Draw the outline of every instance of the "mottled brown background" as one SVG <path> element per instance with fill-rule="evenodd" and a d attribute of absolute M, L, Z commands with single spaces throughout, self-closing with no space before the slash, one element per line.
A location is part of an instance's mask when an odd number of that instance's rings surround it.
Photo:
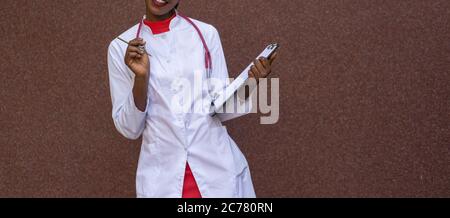
<path fill-rule="evenodd" d="M 450 101 L 450 1 L 443 0 L 185 0 L 180 7 L 185 14 L 215 25 L 220 31 L 231 74 L 235 75 L 269 42 L 276 41 L 283 45 L 274 75 L 281 82 L 280 121 L 275 125 L 260 126 L 258 115 L 252 115 L 227 123 L 230 132 L 248 158 L 252 171 L 255 188 L 259 197 L 424 197 L 431 196 L 450 197 L 450 139 L 449 135 Z M 0 115 L 0 197 L 135 197 L 135 174 L 138 158 L 140 141 L 126 141 L 116 132 L 112 120 L 106 61 L 107 46 L 114 37 L 138 21 L 144 12 L 144 0 L 2 0 L 0 8 L 0 70 L 1 74 Z"/>

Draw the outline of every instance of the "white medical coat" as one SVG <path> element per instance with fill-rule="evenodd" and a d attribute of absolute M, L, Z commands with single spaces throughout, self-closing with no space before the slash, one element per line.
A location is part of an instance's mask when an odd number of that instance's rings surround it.
<path fill-rule="evenodd" d="M 150 75 L 148 93 L 148 102 L 146 111 L 142 112 L 135 105 L 132 92 L 134 81 L 134 74 L 123 61 L 128 45 L 116 39 L 111 42 L 108 53 L 108 62 L 110 85 L 113 106 L 112 115 L 117 130 L 125 137 L 131 139 L 138 139 L 142 134 L 142 143 L 137 172 L 136 185 L 137 197 L 151 197 L 180 198 L 182 193 L 186 162 L 190 165 L 202 196 L 206 198 L 217 197 L 231 198 L 238 197 L 255 197 L 248 164 L 244 156 L 236 144 L 230 137 L 226 129 L 220 122 L 241 116 L 246 113 L 220 114 L 212 118 L 208 113 L 190 112 L 175 110 L 173 104 L 173 99 L 177 99 L 179 106 L 192 106 L 195 102 L 208 101 L 209 97 L 207 87 L 202 87 L 201 92 L 192 94 L 191 97 L 172 98 L 185 90 L 176 82 L 181 80 L 192 82 L 197 78 L 207 79 L 204 62 L 204 49 L 196 30 L 186 21 L 178 15 L 171 21 L 169 32 L 154 35 L 149 27 L 143 24 L 141 36 L 147 43 L 146 48 L 151 55 L 150 60 Z M 217 31 L 213 26 L 199 21 L 193 20 L 202 32 L 211 53 L 213 70 L 212 77 L 224 80 L 228 78 L 228 72 L 219 35 Z M 129 41 L 135 38 L 138 24 L 119 36 L 124 39 Z M 207 108 L 209 104 L 201 106 Z"/>

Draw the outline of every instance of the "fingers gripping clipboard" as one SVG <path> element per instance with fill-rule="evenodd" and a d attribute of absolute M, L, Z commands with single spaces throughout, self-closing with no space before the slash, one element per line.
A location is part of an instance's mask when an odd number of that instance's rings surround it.
<path fill-rule="evenodd" d="M 224 105 L 245 83 L 249 77 L 248 73 L 253 65 L 255 64 L 251 63 L 244 69 L 236 79 L 223 90 L 215 96 L 215 98 L 213 102 L 212 103 L 213 111 L 214 111 L 212 115 L 214 115 L 221 110 Z M 269 59 L 279 47 L 279 44 L 275 43 L 268 45 L 263 51 L 257 58 L 263 57 Z"/>

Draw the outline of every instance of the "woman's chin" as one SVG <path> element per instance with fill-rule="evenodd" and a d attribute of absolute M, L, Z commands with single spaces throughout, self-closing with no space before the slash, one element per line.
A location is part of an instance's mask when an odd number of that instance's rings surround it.
<path fill-rule="evenodd" d="M 148 6 L 150 6 L 150 10 L 154 15 L 159 16 L 164 15 L 168 13 L 175 7 L 173 4 L 173 3 L 166 2 L 162 0 L 159 1 L 155 0 L 150 0 L 150 2 Z M 161 3 L 161 2 L 165 2 L 166 3 Z"/>
<path fill-rule="evenodd" d="M 151 7 L 150 10 L 150 12 L 154 15 L 158 16 L 162 16 L 167 14 L 171 12 L 171 10 L 175 7 L 170 7 L 170 5 L 168 5 L 168 6 L 160 8 L 155 7 Z"/>

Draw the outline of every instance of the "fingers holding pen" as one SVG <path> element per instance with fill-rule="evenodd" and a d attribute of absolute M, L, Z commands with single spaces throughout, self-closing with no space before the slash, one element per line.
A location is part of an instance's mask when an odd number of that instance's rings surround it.
<path fill-rule="evenodd" d="M 130 58 L 134 59 L 138 59 L 142 58 L 142 56 L 143 54 L 136 52 L 129 52 L 128 54 Z"/>
<path fill-rule="evenodd" d="M 146 42 L 142 39 L 138 39 L 140 38 L 136 39 L 135 39 L 129 42 L 129 45 L 127 49 L 127 52 L 135 52 L 142 55 L 146 53 L 145 48 Z"/>
<path fill-rule="evenodd" d="M 125 40 L 119 38 L 121 41 L 128 44 L 128 46 L 126 50 L 125 58 L 125 62 L 128 67 L 138 76 L 147 76 L 150 66 L 149 60 L 149 56 L 145 50 L 145 44 L 146 44 L 144 40 L 139 38 L 131 40 L 130 42 L 126 42 Z"/>
<path fill-rule="evenodd" d="M 130 45 L 127 49 L 127 52 L 130 53 L 134 53 L 142 55 L 146 52 L 145 51 L 137 47 L 131 46 Z"/>
<path fill-rule="evenodd" d="M 140 59 L 141 57 L 146 56 L 146 54 L 145 47 L 136 47 L 130 46 L 130 49 L 127 51 L 131 54 L 130 55 L 136 54 L 135 57 Z"/>
<path fill-rule="evenodd" d="M 147 61 L 143 59 L 149 59 L 146 57 L 146 52 L 145 47 L 146 43 L 143 39 L 139 38 L 134 39 L 128 42 L 120 38 L 118 39 L 128 44 L 127 51 L 126 49 L 125 62 L 129 65 L 131 65 L 133 61 Z"/>
<path fill-rule="evenodd" d="M 129 43 L 130 46 L 138 47 L 141 46 L 145 46 L 146 42 L 141 38 L 138 38 L 131 40 Z"/>

